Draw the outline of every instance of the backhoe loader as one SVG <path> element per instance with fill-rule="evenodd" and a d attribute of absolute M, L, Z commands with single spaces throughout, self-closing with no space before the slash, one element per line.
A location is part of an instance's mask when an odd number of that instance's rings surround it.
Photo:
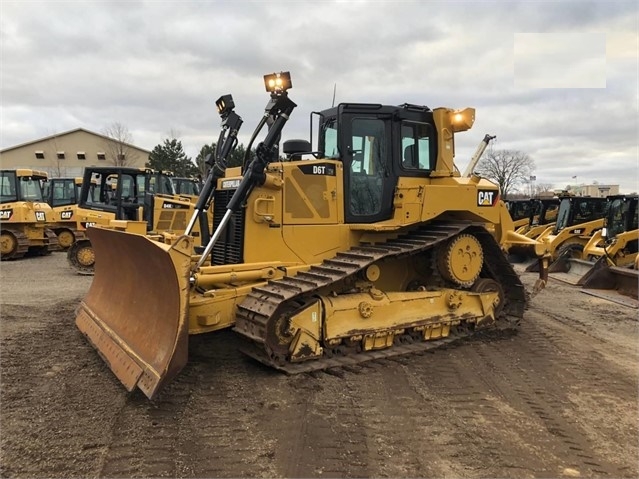
<path fill-rule="evenodd" d="M 0 258 L 4 260 L 20 258 L 28 253 L 38 255 L 47 254 L 58 249 L 58 242 L 55 234 L 47 225 L 54 220 L 53 211 L 43 198 L 43 184 L 49 178 L 46 172 L 28 169 L 1 169 L 0 174 Z"/>
<path fill-rule="evenodd" d="M 86 167 L 84 174 L 83 184 L 75 217 L 78 231 L 83 231 L 90 227 L 111 225 L 121 230 L 153 235 L 165 232 L 183 232 L 194 207 L 189 198 L 176 195 L 172 181 L 172 175 L 143 168 L 111 167 Z M 67 258 L 71 267 L 80 274 L 90 275 L 94 273 L 95 256 L 90 238 L 78 237 L 67 250 Z M 196 243 L 200 244 L 203 235 L 206 242 L 209 234 L 208 221 L 198 223 L 192 233 Z M 199 229 L 203 224 L 204 230 Z"/>
<path fill-rule="evenodd" d="M 639 245 L 639 218 L 638 197 L 634 195 L 615 195 L 607 197 L 606 215 L 603 228 L 594 234 L 584 248 L 580 257 L 569 250 L 550 265 L 549 271 L 555 278 L 593 290 L 616 290 L 637 300 L 638 274 L 635 267 L 637 261 Z M 609 293 L 601 293 L 608 297 Z"/>
<path fill-rule="evenodd" d="M 280 134 L 296 105 L 289 97 L 290 75 L 285 72 L 264 76 L 270 99 L 252 137 L 247 152 L 265 124 L 270 125 L 252 160 L 237 168 L 225 168 L 232 134 L 228 134 L 203 187 L 194 215 L 212 198 L 215 208 L 215 229 L 208 244 L 195 252 L 190 234 L 163 241 L 106 228 L 91 228 L 88 232 L 97 257 L 94 282 L 77 309 L 76 323 L 129 392 L 137 386 L 151 399 L 182 369 L 188 359 L 188 336 L 232 327 L 245 341 L 244 353 L 285 373 L 297 373 L 419 351 L 490 326 L 511 325 L 522 319 L 527 300 L 524 286 L 499 247 L 502 240 L 528 245 L 538 252 L 542 265 L 539 283 L 544 284 L 547 261 L 543 245 L 515 233 L 497 185 L 478 176 L 462 177 L 453 162 L 455 134 L 472 128 L 475 109 L 429 108 L 425 106 L 346 103 L 311 114 L 311 124 L 316 123 L 317 148 L 312 150 L 313 139 L 284 141 L 285 160 L 279 159 Z M 217 106 L 227 127 L 235 113 L 226 101 Z"/>

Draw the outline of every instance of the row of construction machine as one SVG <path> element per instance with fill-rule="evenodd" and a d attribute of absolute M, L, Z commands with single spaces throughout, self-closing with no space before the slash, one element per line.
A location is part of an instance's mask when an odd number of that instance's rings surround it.
<path fill-rule="evenodd" d="M 48 179 L 48 173 L 30 169 L 1 169 L 0 174 L 0 258 L 4 260 L 21 258 L 27 254 L 44 255 L 59 249 L 57 236 L 49 225 L 55 221 L 53 211 L 43 196 L 43 185 Z"/>
<path fill-rule="evenodd" d="M 562 256 L 581 256 L 584 248 L 593 235 L 603 228 L 607 202 L 606 198 L 600 197 L 562 196 L 560 201 L 555 224 L 546 228 L 536 239 L 545 244 L 553 262 Z M 530 271 L 536 271 L 537 265 L 534 261 L 526 270 Z"/>
<path fill-rule="evenodd" d="M 76 220 L 78 216 L 78 205 L 83 179 L 80 177 L 71 177 L 69 178 L 62 177 L 58 178 L 50 178 L 44 184 L 44 198 L 53 210 L 53 219 L 49 226 L 57 236 L 59 247 L 61 251 L 67 251 L 77 240 L 85 238 L 85 229 L 83 225 Z M 95 185 L 91 185 L 90 191 L 92 192 Z"/>
<path fill-rule="evenodd" d="M 189 197 L 194 203 L 199 196 L 201 187 L 201 182 L 197 178 L 185 177 L 174 177 L 172 180 L 174 185 L 175 191 L 177 195 Z"/>
<path fill-rule="evenodd" d="M 534 205 L 531 209 L 529 219 L 523 225 L 516 229 L 517 233 L 522 234 L 530 238 L 535 239 L 549 227 L 555 225 L 560 200 L 557 196 L 552 198 L 541 198 L 533 200 Z"/>
<path fill-rule="evenodd" d="M 639 211 L 637 195 L 614 195 L 606 198 L 606 212 L 603 228 L 595 232 L 583 249 L 566 249 L 550 267 L 549 271 L 552 276 L 560 280 L 583 287 L 584 292 L 623 304 L 638 307 L 639 275 L 638 261 L 639 237 Z"/>
<path fill-rule="evenodd" d="M 98 226 L 110 226 L 119 230 L 151 235 L 158 235 L 164 233 L 180 233 L 185 231 L 189 219 L 194 210 L 193 196 L 176 194 L 172 173 L 142 168 L 112 166 L 110 167 L 86 167 L 74 220 L 79 231 Z M 71 267 L 79 274 L 92 275 L 94 271 L 95 255 L 90 237 L 85 236 L 75 238 L 67 252 L 67 258 Z M 191 233 L 197 245 L 208 241 L 212 220 L 212 213 L 204 211 L 195 225 Z"/>
<path fill-rule="evenodd" d="M 91 287 L 77 309 L 76 324 L 128 390 L 138 387 L 151 399 L 188 363 L 188 336 L 231 328 L 244 340 L 244 353 L 285 373 L 304 372 L 421 351 L 489 327 L 514 326 L 523 318 L 527 300 L 525 288 L 499 245 L 506 240 L 535 249 L 540 257 L 543 283 L 547 257 L 541 244 L 514 232 L 512 221 L 495 184 L 474 174 L 464 178 L 454 164 L 455 135 L 472 128 L 475 109 L 432 108 L 410 104 L 345 103 L 311 114 L 311 139 L 283 141 L 284 161 L 279 156 L 280 136 L 296 105 L 289 96 L 290 74 L 283 72 L 264 76 L 269 101 L 248 145 L 247 153 L 265 125 L 269 128 L 250 162 L 248 154 L 242 167 L 225 167 L 242 121 L 229 94 L 216 102 L 222 119 L 221 140 L 185 235 L 159 238 L 101 227 L 87 230 L 96 254 L 95 274 Z M 213 203 L 215 228 L 207 245 L 196 248 L 190 227 L 209 201 Z"/>
<path fill-rule="evenodd" d="M 559 204 L 557 208 L 556 221 L 545 225 L 542 232 L 538 234 L 531 228 L 525 235 L 529 237 L 536 235 L 535 240 L 544 244 L 551 263 L 571 251 L 581 252 L 594 233 L 603 227 L 606 202 L 606 198 L 588 197 L 581 197 L 568 195 L 558 197 Z M 533 253 L 518 245 L 504 243 L 503 247 L 508 254 L 510 261 L 517 263 L 524 263 L 525 271 L 538 271 L 539 266 Z M 541 202 L 538 221 L 546 221 L 544 206 L 548 207 L 554 203 L 549 200 L 545 200 L 545 205 Z"/>
<path fill-rule="evenodd" d="M 505 200 L 506 206 L 513 221 L 515 231 L 519 231 L 523 227 L 530 225 L 538 216 L 537 210 L 539 210 L 540 200 L 532 198 L 527 198 L 523 199 L 511 199 Z"/>

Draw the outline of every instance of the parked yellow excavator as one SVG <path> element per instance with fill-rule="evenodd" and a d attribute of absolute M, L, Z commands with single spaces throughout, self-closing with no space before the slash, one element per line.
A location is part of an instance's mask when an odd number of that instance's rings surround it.
<path fill-rule="evenodd" d="M 43 184 L 49 179 L 46 172 L 28 169 L 1 169 L 0 174 L 0 258 L 4 260 L 21 258 L 26 254 L 44 255 L 59 249 L 56 235 L 49 227 L 49 223 L 54 221 L 53 209 L 45 202 L 43 195 Z"/>
<path fill-rule="evenodd" d="M 225 168 L 240 122 L 230 94 L 217 100 L 224 137 L 189 224 L 211 199 L 215 208 L 215 229 L 207 246 L 195 250 L 188 226 L 183 236 L 164 235 L 164 241 L 97 226 L 88 230 L 97 257 L 94 281 L 77 310 L 76 324 L 128 390 L 139 387 L 150 399 L 181 370 L 188 360 L 188 335 L 231 328 L 245 340 L 244 353 L 287 374 L 309 371 L 423 350 L 484 328 L 520 322 L 528 300 L 524 286 L 499 247 L 504 239 L 536 249 L 542 265 L 539 284 L 543 286 L 547 260 L 543 245 L 517 234 L 496 185 L 475 175 L 463 178 L 454 164 L 455 134 L 472 128 L 475 109 L 429 108 L 425 106 L 345 103 L 310 115 L 316 127 L 317 148 L 312 149 L 313 140 L 290 140 L 282 143 L 286 161 L 279 158 L 280 135 L 296 104 L 289 98 L 290 74 L 284 72 L 264 76 L 270 99 L 249 143 L 247 153 L 265 124 L 269 131 L 255 149 L 256 156 L 241 167 Z"/>

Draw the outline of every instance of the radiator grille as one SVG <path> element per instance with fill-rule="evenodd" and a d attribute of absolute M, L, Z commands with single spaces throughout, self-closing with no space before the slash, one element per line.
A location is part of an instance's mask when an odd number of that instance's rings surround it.
<path fill-rule="evenodd" d="M 211 261 L 212 265 L 235 264 L 243 263 L 243 247 L 244 239 L 245 209 L 241 207 L 240 211 L 233 213 L 224 231 L 213 249 Z M 226 212 L 226 208 L 235 190 L 216 190 L 214 196 L 214 220 L 213 231 L 216 230 L 223 217 Z"/>

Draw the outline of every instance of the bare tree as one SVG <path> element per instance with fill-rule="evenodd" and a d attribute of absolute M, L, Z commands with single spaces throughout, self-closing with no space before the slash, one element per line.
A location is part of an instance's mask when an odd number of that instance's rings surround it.
<path fill-rule="evenodd" d="M 554 190 L 554 185 L 550 183 L 539 183 L 535 185 L 535 195 L 538 196 L 541 194 L 551 192 L 555 191 Z"/>
<path fill-rule="evenodd" d="M 65 161 L 67 152 L 61 151 L 58 142 L 57 136 L 52 136 L 48 141 L 48 145 L 52 153 L 49 159 L 50 168 L 48 168 L 51 177 L 61 178 L 66 176 L 67 171 Z"/>
<path fill-rule="evenodd" d="M 107 159 L 110 163 L 116 166 L 126 166 L 135 162 L 138 158 L 138 154 L 134 148 L 132 148 L 133 138 L 127 127 L 119 122 L 114 122 L 103 130 L 103 134 L 110 139 L 105 139 L 103 146 Z"/>
<path fill-rule="evenodd" d="M 507 197 L 510 191 L 529 181 L 531 174 L 535 168 L 534 161 L 525 153 L 515 150 L 493 150 L 492 148 L 484 154 L 477 167 L 477 171 L 483 176 L 495 182 L 499 185 L 502 197 Z"/>

